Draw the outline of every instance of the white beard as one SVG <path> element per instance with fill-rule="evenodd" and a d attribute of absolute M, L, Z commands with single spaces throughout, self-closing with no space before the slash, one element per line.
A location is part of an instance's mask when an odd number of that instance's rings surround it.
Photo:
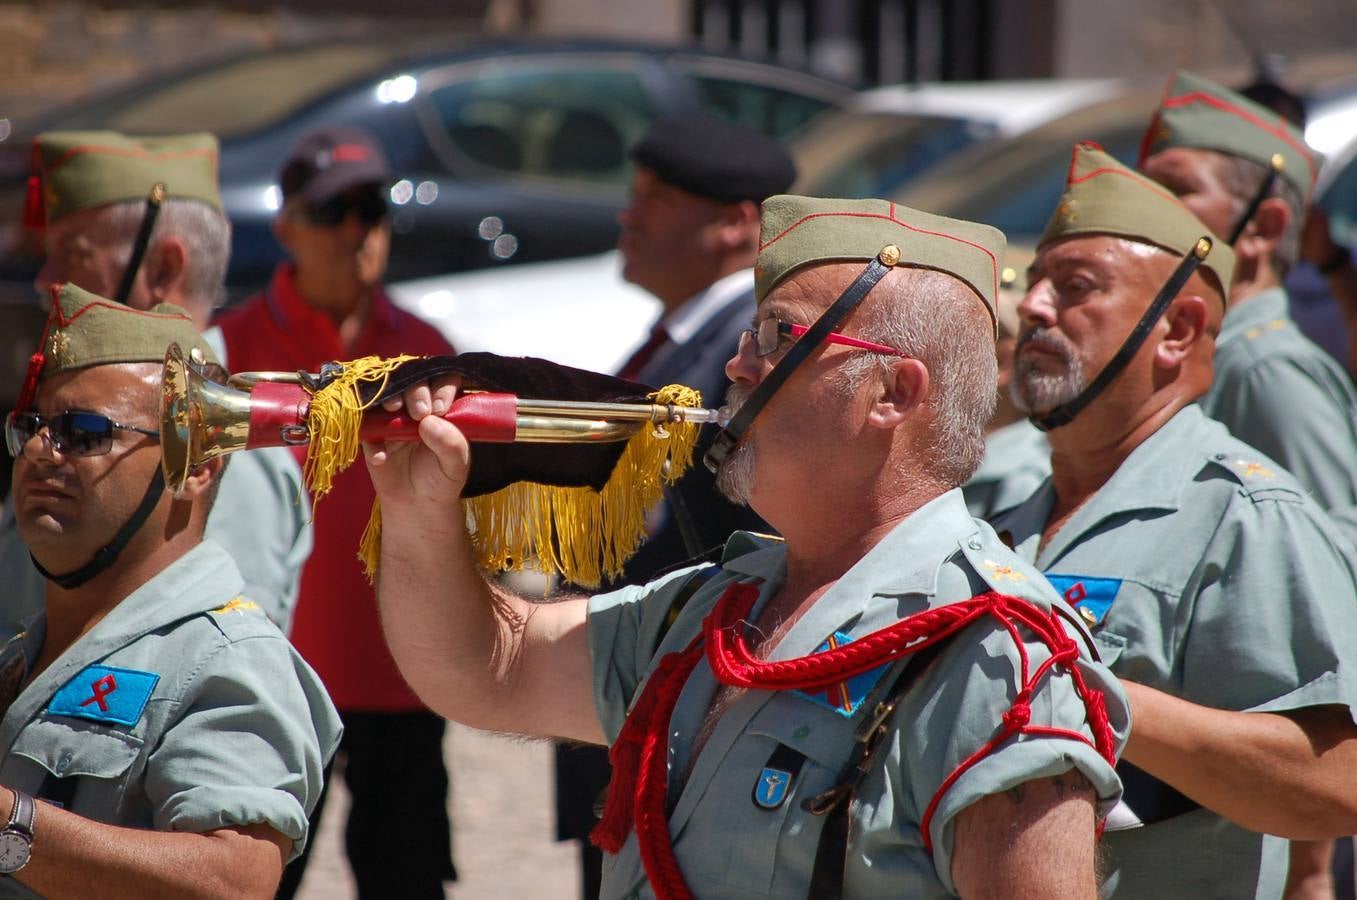
<path fill-rule="evenodd" d="M 752 436 L 747 432 L 741 441 L 727 456 L 720 466 L 716 475 L 716 486 L 719 492 L 734 504 L 748 505 L 751 497 L 755 474 L 755 448 Z M 732 419 L 753 390 L 739 385 L 733 385 L 727 392 L 727 404 Z"/>
<path fill-rule="evenodd" d="M 1077 354 L 1075 346 L 1067 339 L 1045 329 L 1037 329 L 1023 336 L 1015 349 L 1014 370 L 1009 386 L 1010 397 L 1021 412 L 1028 414 L 1045 414 L 1077 398 L 1087 386 L 1082 363 Z M 1053 373 L 1041 371 L 1036 364 L 1023 358 L 1020 351 L 1029 343 L 1055 351 L 1061 358 L 1065 367 L 1063 371 Z"/>

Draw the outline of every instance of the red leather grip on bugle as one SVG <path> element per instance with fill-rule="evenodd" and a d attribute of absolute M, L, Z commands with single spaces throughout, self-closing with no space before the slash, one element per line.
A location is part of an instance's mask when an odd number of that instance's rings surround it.
<path fill-rule="evenodd" d="M 276 382 L 260 382 L 254 386 L 250 394 L 250 413 L 247 449 L 282 446 L 297 442 L 283 439 L 283 429 L 305 426 L 309 408 L 310 396 L 300 384 Z"/>
<path fill-rule="evenodd" d="M 470 442 L 513 443 L 516 435 L 517 399 L 515 395 L 502 393 L 473 393 L 457 398 L 443 418 L 457 426 Z M 390 413 L 379 409 L 366 414 L 360 432 L 361 441 L 378 442 L 386 440 L 415 440 L 418 436 L 418 427 L 416 422 L 400 413 Z"/>

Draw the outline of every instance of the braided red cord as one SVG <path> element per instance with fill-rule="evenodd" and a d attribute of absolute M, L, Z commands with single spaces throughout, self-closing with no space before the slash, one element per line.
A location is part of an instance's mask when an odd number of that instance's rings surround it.
<path fill-rule="evenodd" d="M 919 824 L 925 848 L 931 853 L 930 823 L 943 796 L 965 772 L 1011 737 L 1023 733 L 1066 738 L 1092 745 L 1109 764 L 1114 764 L 1115 740 L 1101 692 L 1090 690 L 1076 664 L 1079 646 L 1066 632 L 1059 617 L 1023 599 L 991 591 L 960 602 L 920 612 L 838 648 L 802 658 L 770 662 L 759 661 L 750 651 L 742 630 L 759 592 L 755 584 L 731 583 L 704 621 L 701 633 L 682 652 L 665 655 L 645 685 L 609 754 L 614 766 L 604 816 L 590 837 L 605 852 L 617 853 L 634 826 L 645 872 L 658 898 L 691 898 L 674 853 L 667 818 L 667 755 L 670 718 L 684 685 L 704 653 L 717 680 L 727 686 L 768 690 L 821 690 L 946 639 L 988 614 L 1013 637 L 1020 658 L 1020 688 L 997 733 L 959 765 L 941 783 Z M 1030 699 L 1040 682 L 1059 664 L 1068 672 L 1078 695 L 1084 702 L 1093 742 L 1077 731 L 1030 724 Z M 1029 657 L 1017 627 L 1023 626 L 1050 649 L 1051 657 L 1029 673 Z"/>

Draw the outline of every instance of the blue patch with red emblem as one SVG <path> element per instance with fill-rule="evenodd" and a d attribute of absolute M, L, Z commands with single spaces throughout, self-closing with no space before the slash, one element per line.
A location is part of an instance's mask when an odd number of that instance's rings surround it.
<path fill-rule="evenodd" d="M 1045 573 L 1045 577 L 1062 595 L 1067 602 L 1077 610 L 1086 610 L 1093 615 L 1095 625 L 1103 622 L 1115 600 L 1122 583 L 1121 579 Z"/>
<path fill-rule="evenodd" d="M 160 677 L 157 673 L 97 665 L 92 665 L 83 670 L 64 685 L 53 697 L 47 709 L 50 714 L 88 719 L 94 721 L 131 726 L 139 721 Z"/>
<path fill-rule="evenodd" d="M 853 716 L 864 700 L 891 664 L 886 663 L 816 693 L 797 691 L 800 695 L 845 717 Z M 842 632 L 836 631 L 816 648 L 813 653 L 817 654 L 841 647 L 851 642 L 852 638 Z"/>

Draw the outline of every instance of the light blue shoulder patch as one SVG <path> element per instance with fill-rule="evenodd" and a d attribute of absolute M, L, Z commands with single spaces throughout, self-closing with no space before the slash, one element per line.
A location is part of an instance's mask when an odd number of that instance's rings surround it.
<path fill-rule="evenodd" d="M 100 722 L 131 726 L 139 721 L 160 677 L 157 673 L 97 665 L 92 665 L 81 671 L 63 686 L 53 697 L 47 709 L 50 714 L 87 719 Z"/>
<path fill-rule="evenodd" d="M 1122 583 L 1121 579 L 1047 573 L 1045 577 L 1062 595 L 1067 602 L 1084 616 L 1090 627 L 1102 623 L 1113 605 Z M 1088 621 L 1090 615 L 1092 620 Z"/>
<path fill-rule="evenodd" d="M 857 675 L 814 693 L 800 691 L 796 693 L 847 718 L 853 716 L 891 664 L 886 662 L 880 666 Z M 841 647 L 851 642 L 852 638 L 842 632 L 836 631 L 815 649 L 816 654 Z"/>

